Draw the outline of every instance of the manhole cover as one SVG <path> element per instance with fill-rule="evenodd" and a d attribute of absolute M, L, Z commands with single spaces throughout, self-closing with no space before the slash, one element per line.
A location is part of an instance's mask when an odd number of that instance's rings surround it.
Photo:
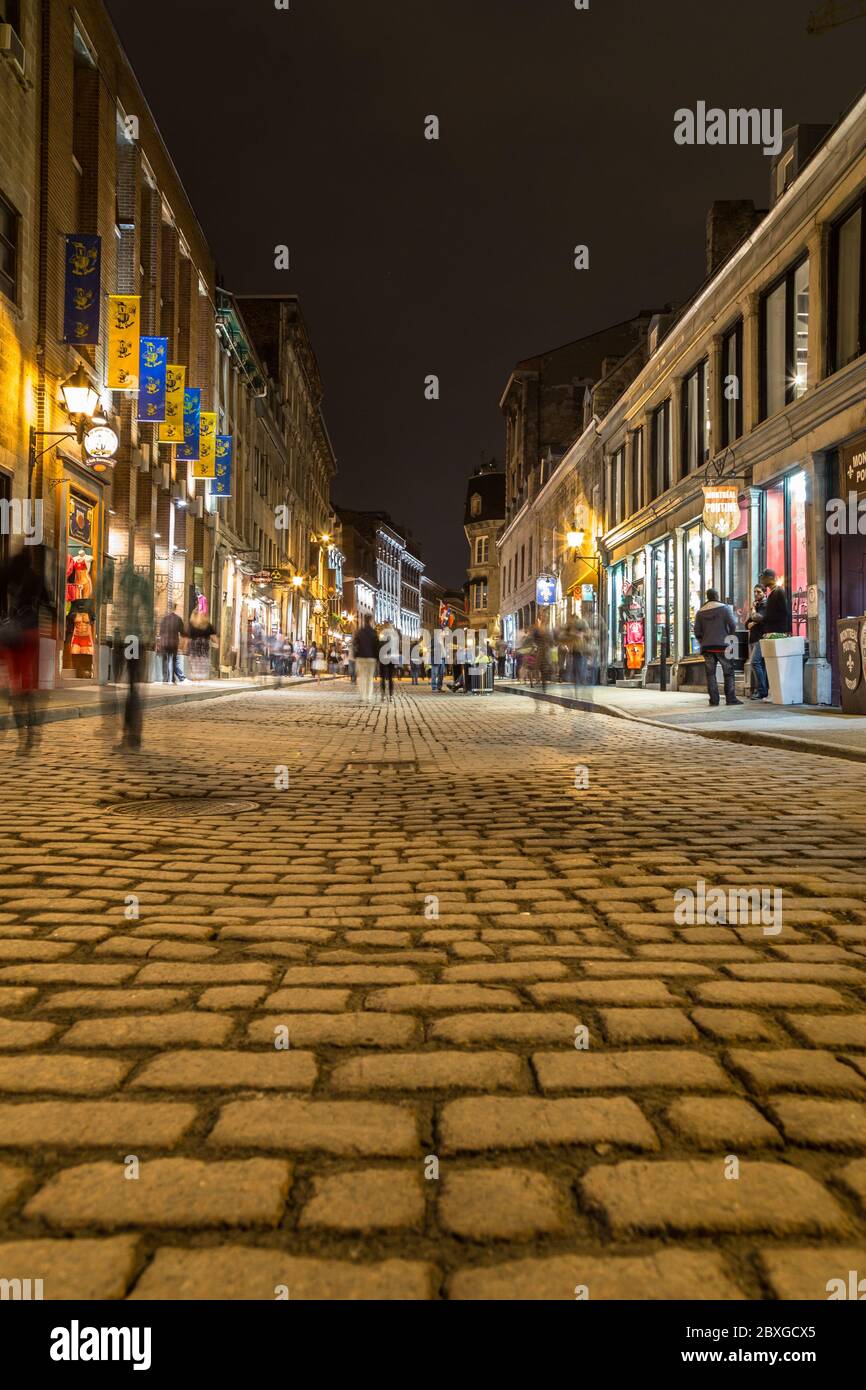
<path fill-rule="evenodd" d="M 181 818 L 224 817 L 259 810 L 259 803 L 254 801 L 223 797 L 179 797 L 159 799 L 154 798 L 127 802 L 112 803 L 103 807 L 104 811 L 112 811 L 120 815 L 162 819 Z"/>

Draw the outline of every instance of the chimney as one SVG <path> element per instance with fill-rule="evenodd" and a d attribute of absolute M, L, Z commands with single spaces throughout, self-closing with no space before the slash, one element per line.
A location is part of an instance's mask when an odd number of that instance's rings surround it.
<path fill-rule="evenodd" d="M 752 199 L 720 200 L 713 203 L 707 216 L 706 231 L 706 253 L 707 275 L 712 276 L 727 259 L 738 244 L 753 231 L 763 216 L 755 207 Z"/>

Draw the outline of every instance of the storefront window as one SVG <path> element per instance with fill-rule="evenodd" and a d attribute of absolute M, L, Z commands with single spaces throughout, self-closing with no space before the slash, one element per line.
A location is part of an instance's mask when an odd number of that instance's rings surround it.
<path fill-rule="evenodd" d="M 619 626 L 619 616 L 623 593 L 624 571 L 624 565 L 620 564 L 611 569 L 610 576 L 609 640 L 608 647 L 608 660 L 610 665 L 619 665 L 622 660 L 622 653 Z"/>
<path fill-rule="evenodd" d="M 790 574 L 789 591 L 792 619 L 792 634 L 805 637 L 807 629 L 807 590 L 806 497 L 806 483 L 805 474 L 801 472 L 792 476 L 788 481 L 789 507 L 789 520 Z"/>
<path fill-rule="evenodd" d="M 651 598 L 652 607 L 651 620 L 651 633 L 653 646 L 651 658 L 660 659 L 666 639 L 668 658 L 674 653 L 676 648 L 674 549 L 672 541 L 668 539 L 652 549 Z"/>
<path fill-rule="evenodd" d="M 764 566 L 773 570 L 783 583 L 788 596 L 793 635 L 805 636 L 807 628 L 807 595 L 806 482 L 805 473 L 801 471 L 791 475 L 766 489 L 764 496 Z"/>
<path fill-rule="evenodd" d="M 693 633 L 693 626 L 696 615 L 702 604 L 705 587 L 704 556 L 702 541 L 702 527 L 698 524 L 688 529 L 685 534 L 686 622 L 686 633 L 687 653 L 699 653 L 700 645 Z"/>
<path fill-rule="evenodd" d="M 82 679 L 98 678 L 95 587 L 97 577 L 95 571 L 97 516 L 96 501 L 70 488 L 67 503 L 65 613 L 62 670 Z"/>

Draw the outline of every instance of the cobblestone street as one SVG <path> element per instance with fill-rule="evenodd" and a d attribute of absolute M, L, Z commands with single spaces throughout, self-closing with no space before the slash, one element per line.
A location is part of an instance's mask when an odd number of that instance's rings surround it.
<path fill-rule="evenodd" d="M 0 743 L 4 805 L 0 891 L 0 1278 L 42 1278 L 47 1298 L 571 1299 L 774 1299 L 827 1298 L 827 1281 L 866 1275 L 866 818 L 859 764 L 707 740 L 499 694 L 474 700 L 401 685 L 392 706 L 362 706 L 342 681 L 318 687 L 259 691 L 149 713 L 142 754 L 120 757 L 97 719 L 50 725 L 31 759 L 16 758 L 14 733 Z M 782 891 L 782 931 L 755 924 L 675 925 L 675 892 L 710 887 Z"/>

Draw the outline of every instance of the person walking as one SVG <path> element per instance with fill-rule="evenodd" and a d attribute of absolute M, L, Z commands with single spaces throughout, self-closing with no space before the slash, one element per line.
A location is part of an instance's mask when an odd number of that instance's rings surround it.
<path fill-rule="evenodd" d="M 776 572 L 771 569 L 764 569 L 759 579 L 759 585 L 765 595 L 765 606 L 758 630 L 758 634 L 752 650 L 752 668 L 756 678 L 758 690 L 750 699 L 757 700 L 767 699 L 769 695 L 769 685 L 763 651 L 763 640 L 773 634 L 790 635 L 791 625 L 787 596 L 783 587 L 778 585 Z"/>
<path fill-rule="evenodd" d="M 173 605 L 161 618 L 158 631 L 158 640 L 162 663 L 163 683 L 182 683 L 186 678 L 181 669 L 179 657 L 180 640 L 184 635 L 184 624 L 177 611 L 177 605 Z"/>
<path fill-rule="evenodd" d="M 399 635 L 390 622 L 383 627 L 379 640 L 378 653 L 380 685 L 380 697 L 383 702 L 386 697 L 386 684 L 388 693 L 388 700 L 393 702 L 394 688 L 394 669 L 399 657 L 400 646 Z"/>
<path fill-rule="evenodd" d="M 43 582 L 41 558 L 32 554 L 34 547 L 25 545 L 4 566 L 0 574 L 0 611 L 5 610 L 5 615 L 0 621 L 0 657 L 5 668 L 11 706 L 19 737 L 18 754 L 26 754 L 32 750 L 37 740 L 41 713 L 38 705 L 39 679 L 39 627 L 40 613 L 43 608 L 54 614 L 55 608 Z"/>
<path fill-rule="evenodd" d="M 378 653 L 378 638 L 369 615 L 365 615 L 362 625 L 354 637 L 353 646 L 359 696 L 362 701 L 368 702 L 372 700 Z"/>
<path fill-rule="evenodd" d="M 430 669 L 431 691 L 435 693 L 442 693 L 445 675 L 444 645 L 441 638 L 434 634 L 433 643 L 430 658 Z"/>
<path fill-rule="evenodd" d="M 189 648 L 191 675 L 194 681 L 206 679 L 209 673 L 210 641 L 216 631 L 209 619 L 206 600 L 201 596 L 188 621 Z"/>
<path fill-rule="evenodd" d="M 699 643 L 705 664 L 710 707 L 717 707 L 720 702 L 716 668 L 717 664 L 722 667 L 726 702 L 729 706 L 742 704 L 735 694 L 734 662 L 731 654 L 728 640 L 736 631 L 736 620 L 732 611 L 728 606 L 720 603 L 718 593 L 715 589 L 707 589 L 706 601 L 696 614 L 693 625 L 695 637 Z"/>
<path fill-rule="evenodd" d="M 127 695 L 124 707 L 122 735 L 118 750 L 140 750 L 142 742 L 143 722 L 143 706 L 140 689 L 141 680 L 147 669 L 147 653 L 153 642 L 153 591 L 149 579 L 137 571 L 133 562 L 127 559 L 118 577 L 114 608 L 115 626 L 119 636 L 127 684 Z"/>

